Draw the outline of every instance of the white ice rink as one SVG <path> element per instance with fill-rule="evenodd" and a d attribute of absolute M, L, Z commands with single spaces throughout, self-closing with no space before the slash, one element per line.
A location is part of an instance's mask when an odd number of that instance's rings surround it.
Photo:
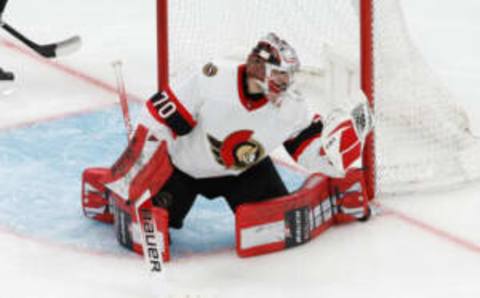
<path fill-rule="evenodd" d="M 384 212 L 367 223 L 336 227 L 303 246 L 278 253 L 240 260 L 232 249 L 181 257 L 167 264 L 166 281 L 151 280 L 146 274 L 142 258 L 132 254 L 102 253 L 20 233 L 0 221 L 0 298 L 72 298 L 89 297 L 108 298 L 187 297 L 191 298 L 218 297 L 367 297 L 371 298 L 402 297 L 463 298 L 480 296 L 480 183 L 447 192 L 378 199 Z M 8 4 L 5 19 L 40 42 L 46 42 L 75 34 L 80 34 L 85 42 L 80 52 L 53 62 L 41 60 L 2 31 L 0 35 L 0 67 L 14 71 L 17 77 L 15 83 L 0 83 L 0 134 L 35 124 L 98 110 L 115 105 L 117 100 L 111 61 L 123 59 L 127 86 L 132 99 L 140 101 L 155 92 L 155 64 L 154 1 L 146 5 L 127 0 L 49 1 L 15 0 Z M 432 66 L 469 113 L 474 133 L 480 134 L 480 0 L 402 0 L 413 39 Z M 4 159 L 0 155 L 0 168 L 5 168 Z M 61 221 L 52 220 L 51 225 L 62 225 Z M 0 201 L 11 199 L 0 197 Z"/>

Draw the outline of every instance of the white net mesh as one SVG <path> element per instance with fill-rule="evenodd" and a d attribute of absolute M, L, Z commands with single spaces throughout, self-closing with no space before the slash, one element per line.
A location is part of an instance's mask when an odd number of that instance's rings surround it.
<path fill-rule="evenodd" d="M 299 87 L 312 102 L 312 106 L 325 115 L 332 106 L 344 105 L 345 94 L 358 87 L 358 77 L 360 45 L 359 15 L 351 0 L 206 0 L 169 0 L 169 45 L 170 81 L 174 83 L 187 75 L 194 67 L 219 58 L 234 57 L 239 63 L 246 57 L 259 38 L 269 32 L 275 32 L 296 48 L 303 66 L 307 70 L 300 76 Z M 398 0 L 374 0 L 374 46 L 376 121 L 377 191 L 385 194 L 444 187 L 475 179 L 480 176 L 480 161 L 475 153 L 480 149 L 478 143 L 468 131 L 468 121 L 460 107 L 456 106 L 449 93 L 431 71 L 410 41 Z"/>
<path fill-rule="evenodd" d="M 377 184 L 380 192 L 398 193 L 436 188 L 448 188 L 455 184 L 480 178 L 480 160 L 479 155 L 480 143 L 471 135 L 467 117 L 463 110 L 459 107 L 439 78 L 437 78 L 413 44 L 408 34 L 401 8 L 397 0 L 377 0 L 373 2 L 375 7 L 374 22 L 374 62 L 375 66 L 374 81 L 377 125 L 376 130 Z"/>
<path fill-rule="evenodd" d="M 169 21 L 170 55 L 171 74 L 173 79 L 181 79 L 181 74 L 187 72 L 192 65 L 192 61 L 196 63 L 204 63 L 209 60 L 233 56 L 244 60 L 259 38 L 270 32 L 274 32 L 296 47 L 303 65 L 317 66 L 323 61 L 322 48 L 325 43 L 337 46 L 337 50 L 345 55 L 358 58 L 358 43 L 352 42 L 359 39 L 358 23 L 355 11 L 349 0 L 304 0 L 300 1 L 254 0 L 237 1 L 233 0 L 210 0 L 206 1 L 188 0 L 169 1 L 170 7 Z"/>

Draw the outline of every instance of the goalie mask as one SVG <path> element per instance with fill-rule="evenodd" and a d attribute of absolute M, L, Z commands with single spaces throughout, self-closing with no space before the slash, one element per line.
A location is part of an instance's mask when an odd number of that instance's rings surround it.
<path fill-rule="evenodd" d="M 300 69 L 300 64 L 296 52 L 286 41 L 282 40 L 274 33 L 270 33 L 261 39 L 253 49 L 248 61 L 249 69 L 249 75 L 257 80 L 264 92 L 273 102 L 278 104 L 279 95 L 287 90 L 292 84 L 294 80 L 294 74 Z"/>

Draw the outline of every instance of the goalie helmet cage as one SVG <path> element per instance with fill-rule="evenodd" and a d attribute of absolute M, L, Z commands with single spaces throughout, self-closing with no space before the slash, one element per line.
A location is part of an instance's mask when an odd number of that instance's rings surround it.
<path fill-rule="evenodd" d="M 310 69 L 310 75 L 319 79 L 307 80 L 314 84 L 325 84 L 328 52 L 348 60 L 358 74 L 358 82 L 374 108 L 376 117 L 374 134 L 369 138 L 364 155 L 364 159 L 369 195 L 403 194 L 407 192 L 446 189 L 480 178 L 480 143 L 471 133 L 465 112 L 456 103 L 439 78 L 434 74 L 410 39 L 399 0 L 205 0 L 157 0 L 158 64 L 158 84 L 160 89 L 190 74 L 193 65 L 204 64 L 212 59 L 230 55 L 232 51 L 243 53 L 243 60 L 259 38 L 269 32 L 276 32 L 296 48 L 304 69 Z M 330 78 L 329 85 L 339 88 L 336 79 Z M 332 100 L 326 96 L 319 101 Z M 336 97 L 336 104 L 343 104 Z"/>

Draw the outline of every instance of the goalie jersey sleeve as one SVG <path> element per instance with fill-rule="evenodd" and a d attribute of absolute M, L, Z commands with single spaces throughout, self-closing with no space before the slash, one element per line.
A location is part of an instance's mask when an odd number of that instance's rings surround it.
<path fill-rule="evenodd" d="M 308 127 L 304 128 L 299 132 L 288 140 L 284 142 L 284 146 L 286 150 L 294 160 L 298 161 L 300 157 L 304 152 L 306 148 L 312 144 L 316 140 L 320 139 L 322 132 L 323 128 L 323 124 L 319 115 L 314 115 L 312 121 Z"/>
<path fill-rule="evenodd" d="M 306 127 L 302 129 L 286 141 L 283 144 L 284 148 L 293 159 L 302 166 L 314 172 L 319 172 L 328 176 L 336 177 L 342 175 L 329 162 L 322 149 L 323 144 L 322 135 L 324 128 L 323 121 L 319 115 L 314 115 L 310 124 Z"/>

